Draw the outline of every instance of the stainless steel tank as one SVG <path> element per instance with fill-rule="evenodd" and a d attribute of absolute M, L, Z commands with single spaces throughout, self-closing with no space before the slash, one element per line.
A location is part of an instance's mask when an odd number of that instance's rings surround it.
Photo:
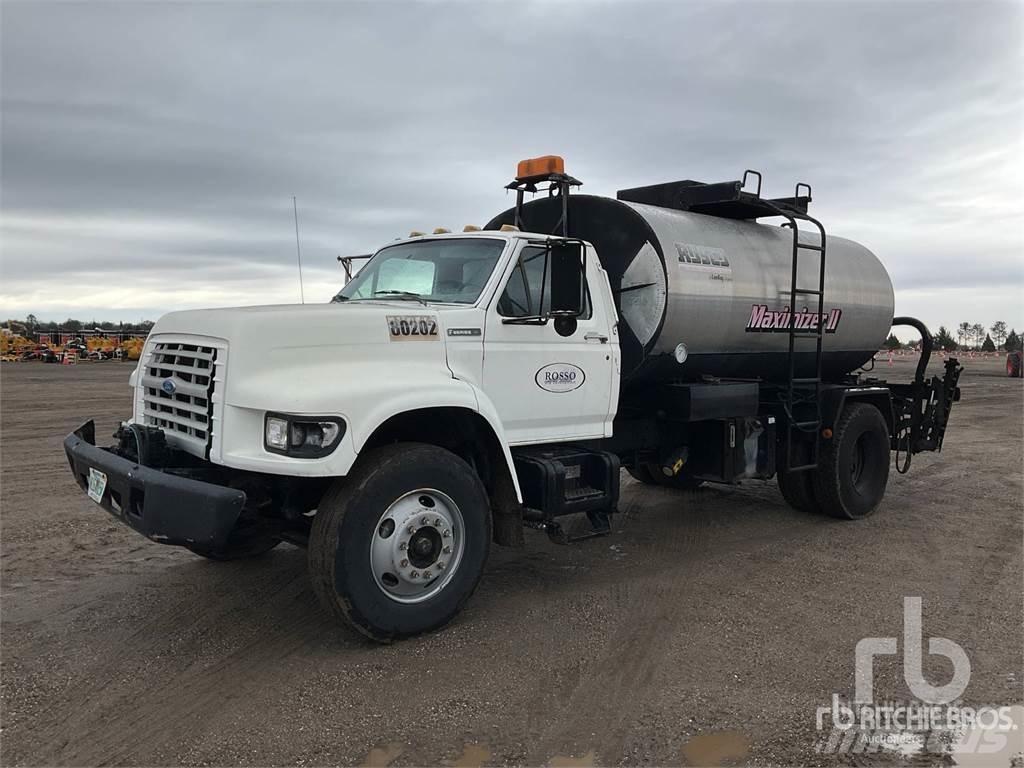
<path fill-rule="evenodd" d="M 706 375 L 781 380 L 787 372 L 792 252 L 792 232 L 787 228 L 593 196 L 574 195 L 569 198 L 569 234 L 593 243 L 611 280 L 619 310 L 624 379 L 694 380 Z M 893 285 L 883 265 L 868 249 L 849 239 L 827 236 L 824 305 L 823 377 L 834 380 L 864 365 L 880 347 L 890 331 L 894 307 Z M 547 197 L 522 206 L 523 230 L 544 233 L 555 231 L 561 215 L 561 200 Z M 817 288 L 819 255 L 816 251 L 800 250 L 798 287 Z M 797 375 L 812 375 L 814 337 L 796 339 Z M 817 318 L 817 297 L 809 296 L 795 307 L 798 328 L 811 331 Z M 514 219 L 512 209 L 496 217 L 486 228 L 495 228 Z M 817 245 L 819 235 L 801 231 L 801 241 Z M 685 347 L 685 361 L 678 363 L 679 346 Z"/>

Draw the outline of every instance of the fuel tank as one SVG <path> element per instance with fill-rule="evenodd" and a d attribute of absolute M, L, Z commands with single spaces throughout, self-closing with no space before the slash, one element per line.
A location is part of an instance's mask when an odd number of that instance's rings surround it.
<path fill-rule="evenodd" d="M 797 328 L 812 335 L 795 339 L 796 376 L 813 376 L 817 296 L 806 296 L 790 307 L 793 230 L 746 220 L 730 219 L 596 196 L 572 195 L 569 199 L 569 234 L 592 243 L 611 281 L 619 314 L 624 380 L 694 381 L 704 376 L 751 378 L 780 382 L 788 373 L 788 327 L 794 311 Z M 890 331 L 895 304 L 891 279 L 878 258 L 863 246 L 846 238 L 827 236 L 822 371 L 824 380 L 835 380 L 865 364 L 881 346 Z M 558 231 L 563 202 L 556 197 L 527 202 L 522 209 L 522 230 L 544 234 Z M 818 289 L 820 254 L 815 250 L 799 251 L 797 287 Z M 485 228 L 492 229 L 514 222 L 513 208 L 495 217 Z M 801 243 L 819 245 L 819 234 L 800 230 Z"/>

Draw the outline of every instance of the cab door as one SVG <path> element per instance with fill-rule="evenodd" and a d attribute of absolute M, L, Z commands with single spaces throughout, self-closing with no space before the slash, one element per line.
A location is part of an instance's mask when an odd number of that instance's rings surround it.
<path fill-rule="evenodd" d="M 615 317 L 607 282 L 592 246 L 585 247 L 584 294 L 584 313 L 571 321 L 544 317 L 551 309 L 552 251 L 543 245 L 524 241 L 518 257 L 513 259 L 501 285 L 487 311 L 484 344 L 483 387 L 497 409 L 510 444 L 525 444 L 610 436 L 614 405 L 618 395 L 618 346 Z"/>

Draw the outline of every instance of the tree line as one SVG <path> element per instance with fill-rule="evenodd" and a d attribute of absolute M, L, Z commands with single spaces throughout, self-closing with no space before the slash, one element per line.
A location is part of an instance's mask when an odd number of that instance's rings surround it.
<path fill-rule="evenodd" d="M 1002 349 L 1009 351 L 1022 349 L 1023 338 L 1013 329 L 1007 330 L 1007 324 L 1003 321 L 997 321 L 987 329 L 980 323 L 961 322 L 956 329 L 955 338 L 945 326 L 940 326 L 933 338 L 935 348 L 947 351 L 954 351 L 959 349 L 992 352 Z M 884 347 L 892 350 L 899 349 L 905 346 L 891 333 Z M 912 343 L 908 347 L 917 346 Z"/>
<path fill-rule="evenodd" d="M 3 325 L 12 331 L 26 336 L 37 333 L 54 333 L 58 332 L 71 333 L 98 330 L 125 333 L 148 333 L 155 322 L 148 320 L 142 320 L 137 323 L 130 323 L 92 320 L 87 321 L 71 318 L 61 321 L 40 322 L 34 314 L 29 314 L 23 320 L 9 319 Z"/>

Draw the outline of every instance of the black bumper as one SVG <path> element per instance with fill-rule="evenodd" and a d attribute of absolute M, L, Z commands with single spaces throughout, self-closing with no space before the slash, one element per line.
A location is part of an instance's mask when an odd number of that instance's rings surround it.
<path fill-rule="evenodd" d="M 64 447 L 75 479 L 84 491 L 88 490 L 90 468 L 105 473 L 107 480 L 100 505 L 119 520 L 150 539 L 161 543 L 184 545 L 190 544 L 216 548 L 224 545 L 238 519 L 246 500 L 246 494 L 239 490 L 187 478 L 139 465 L 96 446 L 94 422 L 90 420 L 65 438 Z"/>

